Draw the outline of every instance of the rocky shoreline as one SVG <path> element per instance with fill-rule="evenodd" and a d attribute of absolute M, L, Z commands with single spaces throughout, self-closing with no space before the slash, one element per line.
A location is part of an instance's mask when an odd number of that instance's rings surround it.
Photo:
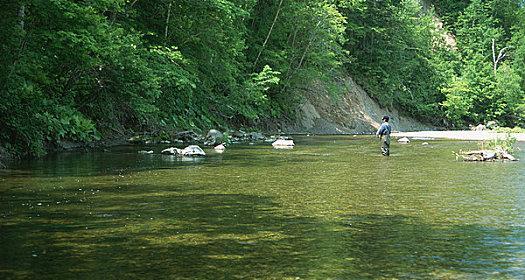
<path fill-rule="evenodd" d="M 160 144 L 185 145 L 192 145 L 215 146 L 221 144 L 254 143 L 272 143 L 278 140 L 291 140 L 290 134 L 278 133 L 271 133 L 265 134 L 259 131 L 230 130 L 224 131 L 220 131 L 216 129 L 211 129 L 205 134 L 200 134 L 190 130 L 184 131 L 162 132 L 150 132 L 132 133 L 116 135 L 111 136 L 103 140 L 86 143 L 65 141 L 61 142 L 56 145 L 49 148 L 49 153 L 58 152 L 80 150 L 106 149 L 110 147 L 129 144 L 146 145 Z M 404 137 L 418 139 L 445 139 L 462 140 L 481 141 L 499 139 L 505 139 L 509 134 L 490 131 L 475 131 L 461 130 L 459 131 L 427 131 L 405 132 L 396 132 L 392 133 L 392 137 L 400 138 Z M 7 168 L 11 162 L 17 159 L 14 155 L 10 154 L 5 148 L 0 147 L 0 169 Z M 518 141 L 525 141 L 525 133 L 511 133 L 510 135 Z M 369 134 L 368 131 L 363 133 L 352 133 L 355 134 Z"/>

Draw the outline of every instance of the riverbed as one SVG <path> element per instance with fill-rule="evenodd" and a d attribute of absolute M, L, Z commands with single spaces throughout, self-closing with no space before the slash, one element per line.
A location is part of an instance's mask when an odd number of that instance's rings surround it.
<path fill-rule="evenodd" d="M 371 136 L 296 136 L 294 150 L 275 150 L 270 144 L 230 145 L 222 155 L 205 148 L 206 158 L 182 158 L 158 154 L 165 146 L 119 146 L 104 151 L 63 153 L 36 160 L 22 162 L 0 173 L 0 278 L 80 279 L 225 279 L 432 279 L 524 279 L 525 269 L 525 142 L 518 143 L 517 162 L 489 162 L 477 163 L 456 161 L 453 151 L 476 148 L 477 142 L 442 140 L 415 140 L 408 144 L 393 143 L 390 157 L 380 156 L 378 140 Z M 154 150 L 154 154 L 139 154 L 138 150 Z"/>

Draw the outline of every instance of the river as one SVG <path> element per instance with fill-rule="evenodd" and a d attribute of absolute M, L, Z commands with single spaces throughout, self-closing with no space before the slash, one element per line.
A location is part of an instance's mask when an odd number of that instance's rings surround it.
<path fill-rule="evenodd" d="M 405 145 L 393 143 L 391 157 L 381 157 L 378 141 L 370 136 L 296 136 L 294 150 L 275 150 L 268 144 L 230 146 L 222 155 L 207 149 L 208 157 L 200 159 L 183 159 L 157 154 L 164 146 L 119 146 L 105 151 L 61 153 L 38 160 L 25 161 L 0 172 L 0 278 L 78 279 L 251 279 L 524 279 L 525 272 L 525 143 L 520 143 L 516 155 L 522 162 L 457 162 L 452 152 L 476 147 L 476 142 L 441 140 L 412 142 Z M 140 149 L 153 149 L 156 154 L 137 154 Z"/>

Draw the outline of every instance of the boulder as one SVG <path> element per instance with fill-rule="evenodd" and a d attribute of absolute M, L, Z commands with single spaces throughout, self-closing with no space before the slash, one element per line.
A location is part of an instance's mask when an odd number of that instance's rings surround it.
<path fill-rule="evenodd" d="M 210 129 L 212 130 L 209 130 L 205 138 L 204 146 L 205 145 L 207 145 L 211 146 L 219 144 L 223 142 L 224 135 L 223 134 L 223 133 L 215 129 Z"/>
<path fill-rule="evenodd" d="M 154 153 L 153 150 L 147 150 L 149 151 L 143 150 L 138 151 L 139 154 L 153 154 Z"/>
<path fill-rule="evenodd" d="M 205 156 L 206 154 L 199 146 L 195 145 L 190 145 L 182 150 L 181 153 L 184 156 Z"/>
<path fill-rule="evenodd" d="M 161 154 L 172 155 L 177 155 L 181 154 L 182 150 L 174 147 L 170 147 L 170 148 L 165 149 L 161 151 Z"/>
<path fill-rule="evenodd" d="M 399 143 L 404 144 L 410 143 L 410 139 L 406 138 L 408 137 L 402 137 L 404 138 L 400 138 L 398 141 Z"/>
<path fill-rule="evenodd" d="M 475 131 L 482 131 L 486 130 L 486 126 L 482 124 L 480 124 L 476 126 L 472 129 Z"/>

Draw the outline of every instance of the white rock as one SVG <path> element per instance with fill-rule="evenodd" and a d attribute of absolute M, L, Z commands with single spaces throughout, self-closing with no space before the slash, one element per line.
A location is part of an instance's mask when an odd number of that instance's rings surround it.
<path fill-rule="evenodd" d="M 410 140 L 406 137 L 404 137 L 398 140 L 399 143 L 406 144 L 410 142 Z"/>
<path fill-rule="evenodd" d="M 279 139 L 272 143 L 273 148 L 274 147 L 280 147 L 284 146 L 289 147 L 293 147 L 295 145 L 293 141 L 294 140 L 292 140 Z"/>
<path fill-rule="evenodd" d="M 223 151 L 225 150 L 225 146 L 222 144 L 220 144 L 214 147 L 215 152 L 216 151 Z"/>
<path fill-rule="evenodd" d="M 154 153 L 153 150 L 147 150 L 149 151 L 141 150 L 137 152 L 140 154 L 153 154 Z"/>
<path fill-rule="evenodd" d="M 195 145 L 190 145 L 182 150 L 181 153 L 182 155 L 187 156 L 205 156 L 206 154 L 199 146 Z"/>
<path fill-rule="evenodd" d="M 182 150 L 174 147 L 170 147 L 170 148 L 165 149 L 161 151 L 161 154 L 174 155 L 182 154 L 181 153 Z"/>

